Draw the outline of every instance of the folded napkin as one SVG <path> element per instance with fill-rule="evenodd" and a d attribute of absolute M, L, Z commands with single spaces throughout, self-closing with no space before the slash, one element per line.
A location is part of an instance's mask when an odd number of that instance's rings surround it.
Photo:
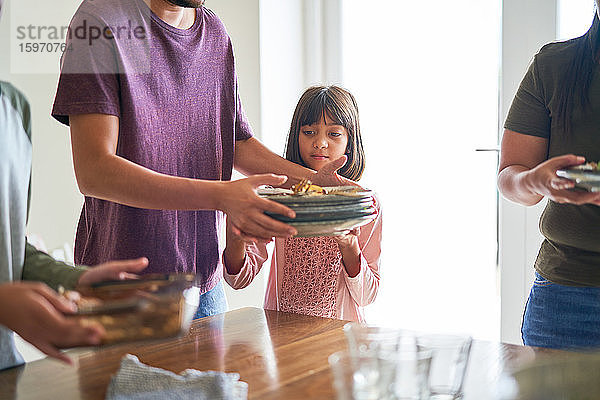
<path fill-rule="evenodd" d="M 229 400 L 247 400 L 247 383 L 240 381 L 238 373 L 227 373 L 215 371 L 209 371 L 205 372 L 192 369 L 188 369 L 179 374 L 144 364 L 134 355 L 128 354 L 123 357 L 119 371 L 112 378 L 106 396 L 106 400 L 142 399 L 146 400 L 161 399 L 182 399 L 214 400 L 218 399 Z"/>

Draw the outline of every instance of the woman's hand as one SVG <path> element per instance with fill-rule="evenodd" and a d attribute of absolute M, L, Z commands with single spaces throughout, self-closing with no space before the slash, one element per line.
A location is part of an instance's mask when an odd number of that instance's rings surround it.
<path fill-rule="evenodd" d="M 575 182 L 571 180 L 559 177 L 555 174 L 557 170 L 582 164 L 586 161 L 584 157 L 569 154 L 552 158 L 536 166 L 525 174 L 525 184 L 529 186 L 532 191 L 548 198 L 558 203 L 567 203 L 579 205 L 586 204 L 591 204 L 600 205 L 600 193 L 596 193 L 576 190 L 572 190 L 575 186 Z"/>
<path fill-rule="evenodd" d="M 286 181 L 288 177 L 269 174 L 252 176 L 248 178 L 229 182 L 223 182 L 223 190 L 221 191 L 219 209 L 226 213 L 228 218 L 231 222 L 233 232 L 241 236 L 246 240 L 255 241 L 270 241 L 272 237 L 291 237 L 297 233 L 294 228 L 282 222 L 276 220 L 264 214 L 265 211 L 295 218 L 295 213 L 287 207 L 279 203 L 262 198 L 256 194 L 256 189 L 262 185 L 279 186 Z"/>
<path fill-rule="evenodd" d="M 0 285 L 0 323 L 18 334 L 25 340 L 32 344 L 47 355 L 71 364 L 70 358 L 61 353 L 59 349 L 80 346 L 98 345 L 105 332 L 101 326 L 91 326 L 83 327 L 76 320 L 66 318 L 64 314 L 73 314 L 76 309 L 75 305 L 60 296 L 46 285 L 41 283 L 27 282 L 14 282 Z"/>

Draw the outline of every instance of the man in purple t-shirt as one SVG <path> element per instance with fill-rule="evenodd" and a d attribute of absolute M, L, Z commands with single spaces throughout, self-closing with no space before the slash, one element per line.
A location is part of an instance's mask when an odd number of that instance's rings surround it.
<path fill-rule="evenodd" d="M 77 263 L 94 264 L 108 260 L 146 256 L 150 261 L 148 272 L 191 272 L 197 274 L 201 297 L 198 317 L 225 311 L 226 304 L 221 283 L 222 269 L 219 237 L 225 212 L 239 234 L 260 240 L 294 235 L 294 228 L 265 216 L 266 211 L 294 216 L 289 208 L 257 197 L 255 190 L 260 185 L 282 185 L 286 176 L 260 175 L 237 181 L 230 181 L 233 166 L 246 175 L 272 173 L 286 174 L 292 181 L 307 177 L 322 184 L 340 182 L 334 171 L 345 162 L 342 158 L 318 173 L 289 162 L 269 151 L 253 137 L 240 100 L 231 41 L 218 17 L 198 0 L 84 0 L 72 20 L 52 115 L 59 121 L 70 125 L 76 178 L 85 200 L 77 231 L 75 253 Z"/>

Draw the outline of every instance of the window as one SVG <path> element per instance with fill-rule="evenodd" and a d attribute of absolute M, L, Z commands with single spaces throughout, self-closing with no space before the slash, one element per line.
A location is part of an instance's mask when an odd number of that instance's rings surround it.
<path fill-rule="evenodd" d="M 569 39 L 583 35 L 591 25 L 595 9 L 594 10 L 595 4 L 594 0 L 558 0 L 558 20 L 557 38 L 561 40 Z"/>
<path fill-rule="evenodd" d="M 496 147 L 498 128 L 498 74 L 499 68 L 501 5 L 498 0 L 471 0 L 415 2 L 372 0 L 367 4 L 354 0 L 344 0 L 343 5 L 343 84 L 357 96 L 361 115 L 361 125 L 367 161 L 363 183 L 377 192 L 383 205 L 384 240 L 381 264 L 383 277 L 378 300 L 367 309 L 368 322 L 427 331 L 464 331 L 481 338 L 497 339 L 499 334 L 499 302 L 497 284 L 497 202 L 496 179 L 497 157 L 495 152 L 475 152 L 478 147 Z"/>

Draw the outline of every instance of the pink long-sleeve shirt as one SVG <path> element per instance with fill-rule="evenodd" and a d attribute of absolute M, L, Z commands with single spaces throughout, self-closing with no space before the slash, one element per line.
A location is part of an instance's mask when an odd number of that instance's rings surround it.
<path fill-rule="evenodd" d="M 337 244 L 331 237 L 276 239 L 263 308 L 354 321 L 364 321 L 363 307 L 373 302 L 376 298 L 379 286 L 379 265 L 381 249 L 382 221 L 379 203 L 375 199 L 375 204 L 378 211 L 376 219 L 362 227 L 358 238 L 360 250 L 360 273 L 354 277 L 349 277 L 343 264 L 341 254 Z M 246 244 L 246 255 L 243 267 L 237 275 L 231 275 L 223 268 L 225 281 L 234 289 L 241 289 L 249 285 L 259 272 L 268 257 L 266 244 L 253 244 Z"/>

